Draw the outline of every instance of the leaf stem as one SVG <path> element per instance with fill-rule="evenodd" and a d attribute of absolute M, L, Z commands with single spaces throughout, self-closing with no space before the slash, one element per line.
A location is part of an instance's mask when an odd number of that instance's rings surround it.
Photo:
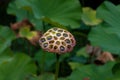
<path fill-rule="evenodd" d="M 42 56 L 41 69 L 41 74 L 45 73 L 44 72 L 45 60 L 46 56 L 45 58 L 46 54 L 45 51 L 42 50 L 42 54 L 43 52 Z"/>
<path fill-rule="evenodd" d="M 60 64 L 59 59 L 60 55 L 58 54 L 56 54 L 56 69 L 55 76 L 55 80 L 59 79 L 58 78 L 59 72 L 59 66 Z"/>

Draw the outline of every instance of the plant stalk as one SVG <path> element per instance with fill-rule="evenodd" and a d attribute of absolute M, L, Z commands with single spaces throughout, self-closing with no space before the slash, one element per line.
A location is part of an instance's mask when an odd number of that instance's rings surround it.
<path fill-rule="evenodd" d="M 42 56 L 41 69 L 41 74 L 45 73 L 44 72 L 45 60 L 46 56 L 45 58 L 46 54 L 44 50 L 42 50 L 42 54 L 43 52 Z M 46 25 L 45 27 L 45 23 L 46 22 L 42 21 L 43 32 L 44 34 L 46 27 L 45 29 Z"/>
<path fill-rule="evenodd" d="M 59 59 L 60 55 L 58 54 L 56 54 L 56 69 L 55 76 L 55 80 L 59 79 L 58 78 L 59 72 L 59 66 L 60 64 Z"/>

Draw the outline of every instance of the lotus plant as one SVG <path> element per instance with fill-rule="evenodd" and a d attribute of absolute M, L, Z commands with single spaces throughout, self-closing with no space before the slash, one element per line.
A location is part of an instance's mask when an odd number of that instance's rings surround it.
<path fill-rule="evenodd" d="M 55 27 L 50 29 L 45 33 L 43 35 L 39 40 L 40 46 L 41 46 L 43 50 L 54 53 L 56 53 L 57 57 L 56 66 L 56 73 L 55 80 L 57 80 L 59 69 L 59 56 L 62 54 L 66 54 L 64 53 L 71 52 L 72 51 L 74 46 L 75 46 L 76 42 L 74 36 L 68 31 L 67 30 Z"/>

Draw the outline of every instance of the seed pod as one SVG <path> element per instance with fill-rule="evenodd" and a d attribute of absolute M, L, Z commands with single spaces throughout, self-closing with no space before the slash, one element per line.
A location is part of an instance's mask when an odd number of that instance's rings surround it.
<path fill-rule="evenodd" d="M 71 33 L 66 30 L 59 28 L 55 27 L 50 29 L 45 33 L 43 35 L 39 40 L 40 45 L 42 48 L 43 49 L 46 51 L 51 52 L 58 53 L 59 54 L 68 52 L 72 51 L 74 46 L 75 46 L 76 42 L 74 37 Z"/>

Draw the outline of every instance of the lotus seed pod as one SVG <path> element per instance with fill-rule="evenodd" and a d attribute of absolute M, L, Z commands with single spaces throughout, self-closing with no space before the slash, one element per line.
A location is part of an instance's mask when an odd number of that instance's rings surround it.
<path fill-rule="evenodd" d="M 50 29 L 45 33 L 43 35 L 39 40 L 40 45 L 42 48 L 43 49 L 46 51 L 55 53 L 60 54 L 72 51 L 74 46 L 75 46 L 76 42 L 74 37 L 71 33 L 66 30 L 59 28 L 55 27 Z"/>

